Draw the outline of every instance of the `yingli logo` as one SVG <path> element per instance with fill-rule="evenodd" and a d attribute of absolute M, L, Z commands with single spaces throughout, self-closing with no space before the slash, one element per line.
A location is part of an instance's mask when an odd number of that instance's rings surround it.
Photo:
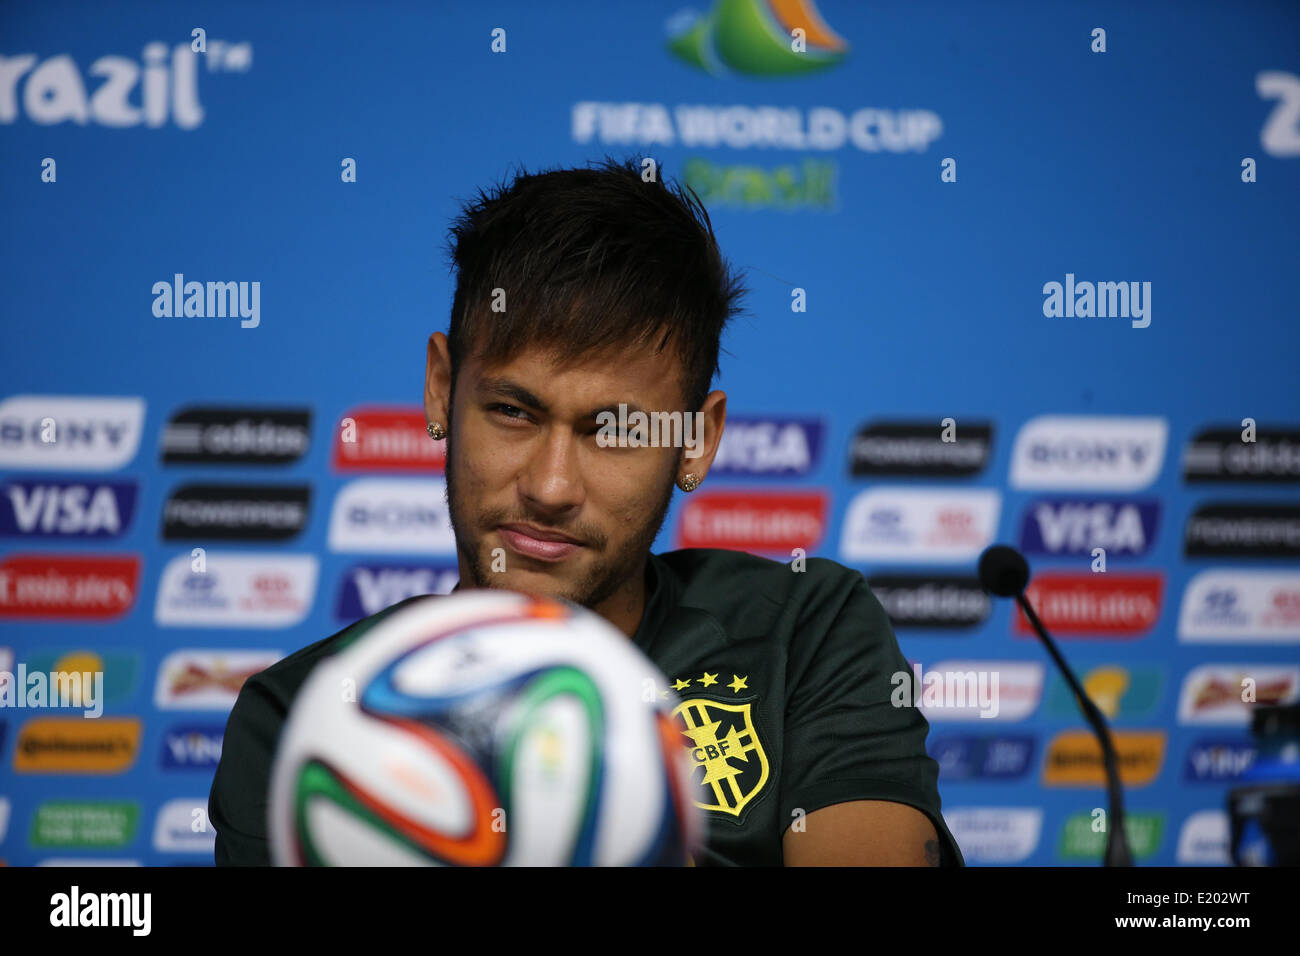
<path fill-rule="evenodd" d="M 1049 632 L 1069 636 L 1094 635 L 1109 638 L 1136 637 L 1153 627 L 1158 617 L 1163 587 L 1163 577 L 1157 573 L 1120 574 L 1108 573 L 1046 573 L 1038 575 L 1026 590 L 1026 595 Z M 1015 632 L 1023 636 L 1034 633 L 1022 610 L 1016 609 Z"/>
<path fill-rule="evenodd" d="M 720 492 L 687 499 L 682 516 L 679 531 L 679 548 L 718 548 L 756 552 L 789 552 L 796 548 L 811 550 L 820 542 L 825 528 L 827 502 L 825 492 L 739 493 Z"/>

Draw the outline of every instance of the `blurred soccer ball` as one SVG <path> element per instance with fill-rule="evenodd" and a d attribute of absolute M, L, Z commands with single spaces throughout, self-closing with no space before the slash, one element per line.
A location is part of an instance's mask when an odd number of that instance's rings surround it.
<path fill-rule="evenodd" d="M 670 715 L 676 702 L 665 678 L 625 635 L 597 615 L 580 607 L 505 591 L 479 590 L 416 601 L 369 628 L 315 668 L 293 704 L 274 762 L 269 813 L 273 859 L 277 865 L 682 865 L 704 837 L 704 822 L 693 802 L 689 757 Z"/>

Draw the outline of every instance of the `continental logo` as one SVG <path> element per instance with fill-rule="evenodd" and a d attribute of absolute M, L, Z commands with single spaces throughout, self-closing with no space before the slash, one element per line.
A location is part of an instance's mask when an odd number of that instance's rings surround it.
<path fill-rule="evenodd" d="M 822 18 L 812 0 L 717 0 L 705 16 L 693 10 L 684 10 L 669 20 L 667 49 L 684 63 L 714 74 L 730 71 L 756 76 L 795 76 L 821 71 L 839 64 L 847 55 L 848 45 Z M 803 49 L 796 49 L 797 38 L 802 38 Z"/>
<path fill-rule="evenodd" d="M 1080 787 L 1104 787 L 1106 782 L 1101 749 L 1095 737 L 1089 731 L 1066 731 L 1055 736 L 1049 745 L 1044 765 L 1043 784 L 1047 786 Z M 1159 774 L 1164 758 L 1167 735 L 1160 731 L 1111 731 L 1122 781 L 1125 786 L 1142 787 L 1151 784 Z"/>
<path fill-rule="evenodd" d="M 693 763 L 693 779 L 699 788 L 695 803 L 704 810 L 739 818 L 768 782 L 770 774 L 769 762 L 755 725 L 752 710 L 753 702 L 726 702 L 704 698 L 693 698 L 682 701 L 673 711 Z M 743 689 L 744 678 L 733 675 L 733 693 Z M 706 674 L 700 679 L 702 683 L 717 676 Z M 677 685 L 692 683 L 678 680 Z"/>
<path fill-rule="evenodd" d="M 14 770 L 20 773 L 116 774 L 126 772 L 135 762 L 139 752 L 141 721 L 135 718 L 102 718 L 92 721 L 73 718 L 39 718 L 28 721 L 20 730 L 14 748 Z"/>

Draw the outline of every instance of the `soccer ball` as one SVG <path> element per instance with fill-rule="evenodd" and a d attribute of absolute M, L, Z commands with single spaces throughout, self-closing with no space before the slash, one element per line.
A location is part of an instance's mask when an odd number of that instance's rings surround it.
<path fill-rule="evenodd" d="M 683 865 L 704 840 L 704 820 L 689 796 L 692 791 L 690 758 L 670 714 L 677 702 L 665 678 L 625 635 L 599 616 L 576 605 L 499 590 L 480 590 L 418 600 L 386 617 L 315 668 L 291 708 L 273 766 L 269 813 L 273 861 L 278 865 L 525 865 Z"/>

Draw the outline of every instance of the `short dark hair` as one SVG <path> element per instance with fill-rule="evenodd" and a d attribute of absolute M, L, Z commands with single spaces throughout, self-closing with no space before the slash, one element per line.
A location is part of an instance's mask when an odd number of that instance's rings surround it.
<path fill-rule="evenodd" d="M 448 254 L 457 277 L 448 336 L 453 385 L 462 360 L 472 353 L 493 364 L 510 359 L 527 346 L 540 345 L 562 362 L 621 346 L 654 345 L 657 352 L 672 343 L 682 361 L 682 384 L 689 411 L 699 410 L 719 369 L 720 338 L 725 325 L 737 312 L 746 290 L 719 251 L 708 215 L 694 191 L 664 184 L 661 174 L 648 182 L 642 179 L 640 160 L 606 158 L 593 166 L 528 173 L 521 168 L 509 185 L 501 184 L 465 203 L 448 232 Z M 491 312 L 494 289 L 505 290 L 505 312 Z"/>

